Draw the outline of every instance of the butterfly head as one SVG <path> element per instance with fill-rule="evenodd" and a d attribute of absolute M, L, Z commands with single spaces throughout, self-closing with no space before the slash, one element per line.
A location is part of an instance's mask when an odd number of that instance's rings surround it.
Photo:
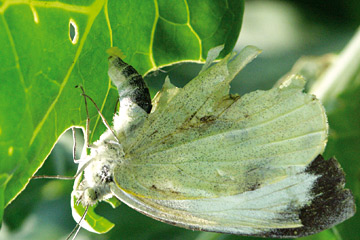
<path fill-rule="evenodd" d="M 91 151 L 90 158 L 86 164 L 83 174 L 83 178 L 82 180 L 75 190 L 75 195 L 80 203 L 84 206 L 90 206 L 95 204 L 99 201 L 107 199 L 113 196 L 110 189 L 112 184 L 114 184 L 113 177 L 113 170 L 116 165 L 117 164 L 121 163 L 123 157 L 121 145 L 114 141 L 100 140 L 94 146 Z"/>

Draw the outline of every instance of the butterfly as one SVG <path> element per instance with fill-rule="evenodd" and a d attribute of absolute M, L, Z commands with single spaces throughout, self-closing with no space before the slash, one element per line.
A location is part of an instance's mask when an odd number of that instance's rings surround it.
<path fill-rule="evenodd" d="M 351 217 L 355 211 L 354 199 L 350 191 L 344 188 L 345 180 L 343 170 L 335 159 L 324 160 L 322 156 L 327 141 L 328 127 L 326 114 L 323 106 L 315 96 L 303 92 L 305 81 L 301 76 L 291 75 L 278 86 L 266 91 L 256 91 L 241 96 L 229 94 L 230 83 L 243 67 L 259 54 L 260 50 L 252 46 L 245 47 L 239 54 L 231 53 L 216 64 L 211 65 L 223 48 L 219 46 L 210 50 L 206 62 L 199 75 L 182 88 L 175 87 L 167 77 L 162 88 L 152 100 L 143 79 L 132 66 L 125 63 L 116 49 L 110 49 L 108 74 L 119 93 L 120 108 L 114 117 L 112 126 L 92 145 L 90 154 L 83 154 L 77 171 L 81 173 L 75 183 L 72 198 L 73 208 L 77 203 L 84 208 L 115 197 L 134 209 L 157 220 L 187 229 L 262 237 L 293 238 L 314 234 L 331 227 Z M 95 231 L 86 220 L 81 222 L 79 212 L 73 209 L 74 217 L 86 230 Z"/>

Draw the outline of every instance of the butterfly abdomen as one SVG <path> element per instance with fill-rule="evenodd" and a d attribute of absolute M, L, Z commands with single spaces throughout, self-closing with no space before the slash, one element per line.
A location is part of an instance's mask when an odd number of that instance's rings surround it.
<path fill-rule="evenodd" d="M 134 68 L 123 61 L 120 57 L 113 55 L 109 57 L 109 69 L 108 73 L 113 82 L 118 88 L 120 104 L 122 99 L 128 98 L 148 113 L 150 113 L 152 107 L 151 102 L 150 94 L 148 89 L 142 77 Z"/>

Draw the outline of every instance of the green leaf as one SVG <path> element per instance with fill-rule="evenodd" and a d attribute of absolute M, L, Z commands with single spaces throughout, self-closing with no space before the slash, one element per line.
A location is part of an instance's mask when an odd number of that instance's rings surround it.
<path fill-rule="evenodd" d="M 103 200 L 109 204 L 114 208 L 118 207 L 121 203 L 121 201 L 119 201 L 116 197 L 112 197 L 112 198 L 105 200 Z"/>
<path fill-rule="evenodd" d="M 108 120 L 112 118 L 117 96 L 117 92 L 112 86 L 107 74 L 107 58 L 106 49 L 112 46 L 118 46 L 126 56 L 125 61 L 134 66 L 143 75 L 162 66 L 182 61 L 204 62 L 205 56 L 209 49 L 220 44 L 224 44 L 223 56 L 233 48 L 240 31 L 244 2 L 236 0 L 223 1 L 219 0 L 207 1 L 172 1 L 172 5 L 163 0 L 153 1 L 116 1 L 96 0 L 91 3 L 87 1 L 76 1 L 76 5 L 65 1 L 8 1 L 0 1 L 0 44 L 1 48 L 0 61 L 0 103 L 0 174 L 14 175 L 3 189 L 4 206 L 8 205 L 26 186 L 30 178 L 41 166 L 62 133 L 71 126 L 85 127 L 86 114 L 83 100 L 78 89 L 73 88 L 77 85 L 82 85 L 88 95 L 92 97 Z M 91 122 L 91 141 L 96 140 L 105 129 L 93 106 L 89 106 Z"/>
<path fill-rule="evenodd" d="M 3 214 L 4 211 L 3 211 L 5 203 L 4 198 L 4 194 L 6 187 L 7 183 L 8 183 L 12 176 L 7 174 L 0 174 L 0 228 L 1 226 L 1 225 Z"/>
<path fill-rule="evenodd" d="M 85 217 L 86 218 L 81 221 L 81 226 L 89 231 L 94 232 L 100 234 L 105 233 L 111 230 L 115 225 L 115 224 L 106 219 L 107 218 L 102 217 L 95 213 L 95 209 L 97 205 L 93 205 L 95 206 L 89 206 L 88 209 L 87 213 Z M 76 221 L 79 222 L 85 211 L 85 209 L 82 205 L 78 205 L 74 204 L 77 200 L 74 195 L 73 197 L 72 195 L 72 206 L 73 216 L 75 216 Z"/>

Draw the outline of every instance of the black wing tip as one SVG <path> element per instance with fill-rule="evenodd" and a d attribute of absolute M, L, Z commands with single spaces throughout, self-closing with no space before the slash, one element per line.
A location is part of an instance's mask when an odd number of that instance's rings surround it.
<path fill-rule="evenodd" d="M 344 189 L 345 181 L 345 174 L 337 160 L 333 158 L 326 160 L 320 155 L 313 160 L 306 170 L 306 172 L 320 176 L 315 183 L 311 191 L 314 197 L 315 197 L 310 204 L 303 207 L 300 211 L 299 216 L 304 227 L 287 229 L 277 229 L 267 233 L 265 236 L 281 238 L 290 238 L 301 237 L 314 234 L 330 228 L 350 218 L 355 214 L 356 208 L 353 195 L 349 189 Z"/>

